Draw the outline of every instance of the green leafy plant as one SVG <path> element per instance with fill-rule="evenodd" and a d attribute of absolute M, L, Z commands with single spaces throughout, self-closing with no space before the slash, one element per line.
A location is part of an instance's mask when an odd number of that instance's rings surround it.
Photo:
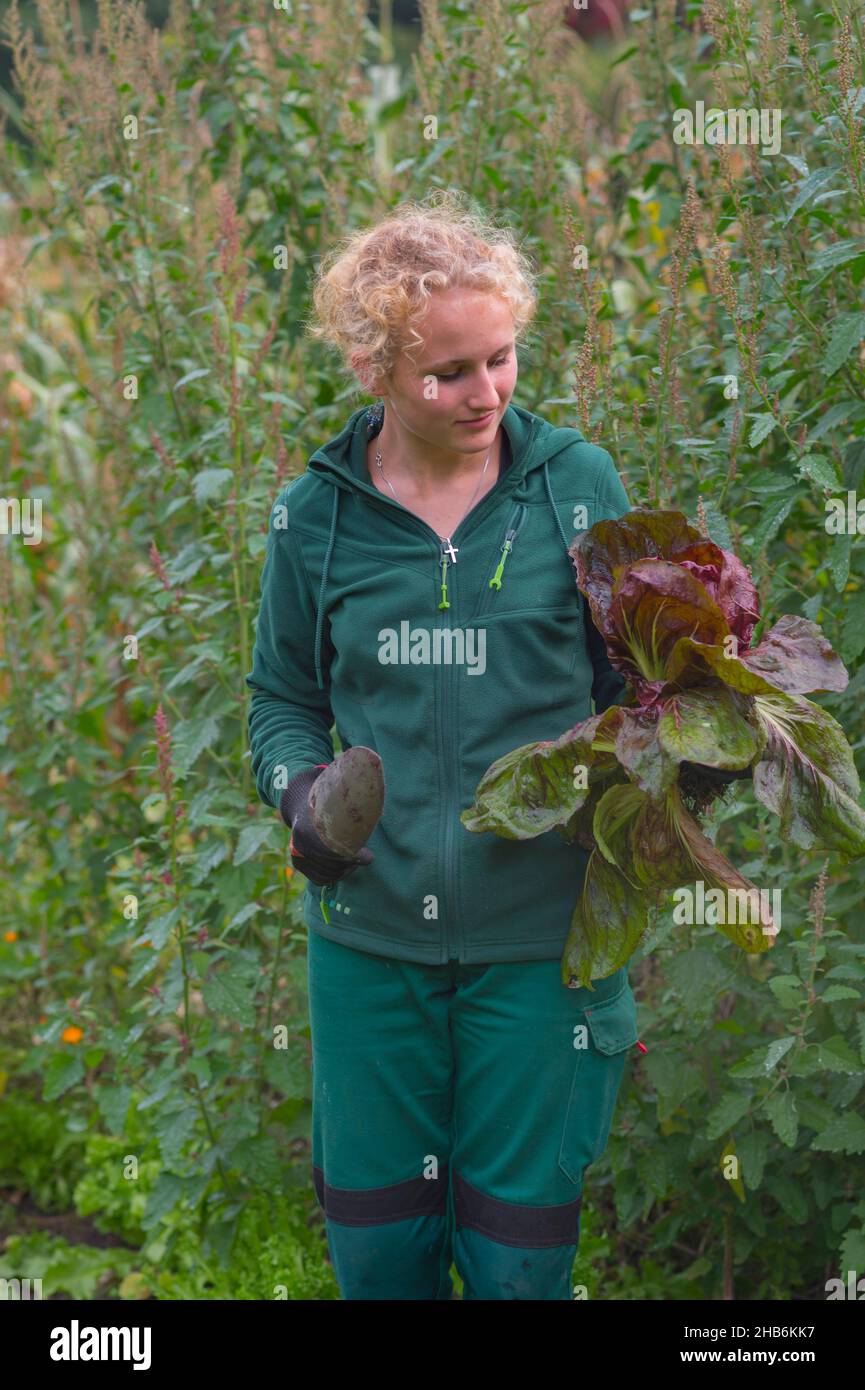
<path fill-rule="evenodd" d="M 722 893 L 732 889 L 759 903 L 759 924 L 719 919 L 717 928 L 745 950 L 769 950 L 777 926 L 755 884 L 743 876 L 702 831 L 697 816 L 719 796 L 725 774 L 752 770 L 755 796 L 780 817 L 782 834 L 801 848 L 836 849 L 846 861 L 865 853 L 865 814 L 858 804 L 860 785 L 852 750 L 838 721 L 803 695 L 819 689 L 842 691 L 849 674 L 814 621 L 784 614 L 756 645 L 749 645 L 760 617 L 758 593 L 743 562 L 695 530 L 681 512 L 636 508 L 619 519 L 600 521 L 579 536 L 571 548 L 580 589 L 605 640 L 611 665 L 627 680 L 628 700 L 580 722 L 555 740 L 526 744 L 492 763 L 480 781 L 474 805 L 460 816 L 467 829 L 524 841 L 553 829 L 590 851 L 581 898 L 576 907 L 562 963 L 564 982 L 586 986 L 613 973 L 630 958 L 666 892 L 696 878 Z"/>

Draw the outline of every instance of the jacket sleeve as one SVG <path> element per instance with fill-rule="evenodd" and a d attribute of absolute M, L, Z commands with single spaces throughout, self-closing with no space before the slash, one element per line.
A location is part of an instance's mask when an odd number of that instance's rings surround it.
<path fill-rule="evenodd" d="M 280 494 L 271 510 L 251 671 L 244 682 L 253 691 L 247 719 L 252 769 L 260 799 L 267 804 L 278 808 L 284 786 L 299 772 L 335 759 L 331 734 L 334 718 L 330 703 L 329 641 L 322 639 L 322 665 L 323 691 L 317 685 L 314 656 L 316 609 L 298 541 L 287 515 L 289 487 Z M 276 773 L 281 772 L 280 785 L 273 785 Z"/>
<path fill-rule="evenodd" d="M 594 671 L 591 694 L 594 701 L 596 714 L 600 714 L 611 705 L 621 703 L 626 696 L 628 688 L 623 676 L 612 668 L 608 659 L 605 641 L 592 620 L 590 608 L 587 601 L 583 595 L 584 611 L 588 646 Z M 602 468 L 597 487 L 594 514 L 594 522 L 606 519 L 616 519 L 631 510 L 631 505 L 614 464 L 612 457 L 606 452 L 606 466 Z"/>

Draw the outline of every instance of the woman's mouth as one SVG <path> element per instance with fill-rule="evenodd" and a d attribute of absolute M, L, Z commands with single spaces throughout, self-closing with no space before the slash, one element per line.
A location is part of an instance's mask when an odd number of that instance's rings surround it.
<path fill-rule="evenodd" d="M 484 416 L 468 420 L 457 421 L 456 423 L 472 428 L 481 428 L 491 423 L 495 415 L 495 411 L 492 410 Z"/>

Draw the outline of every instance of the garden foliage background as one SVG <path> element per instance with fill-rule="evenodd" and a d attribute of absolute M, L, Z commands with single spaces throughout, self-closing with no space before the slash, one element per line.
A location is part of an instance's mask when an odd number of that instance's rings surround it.
<path fill-rule="evenodd" d="M 825 499 L 862 488 L 865 469 L 865 140 L 865 46 L 857 3 L 657 3 L 632 11 L 624 38 L 587 47 L 565 25 L 560 0 L 420 0 L 421 23 L 403 30 L 351 0 L 163 5 L 158 24 L 136 3 L 39 3 L 4 11 L 13 87 L 4 94 L 0 230 L 0 426 L 4 493 L 44 499 L 40 544 L 5 535 L 0 546 L 0 875 L 1 1275 L 42 1277 L 45 1296 L 337 1298 L 309 1168 L 310 1070 L 301 879 L 288 868 L 288 832 L 254 794 L 246 732 L 247 687 L 269 508 L 280 487 L 364 399 L 336 361 L 303 333 L 315 260 L 345 231 L 437 186 L 459 188 L 514 227 L 541 271 L 541 307 L 521 355 L 516 402 L 609 448 L 632 499 L 707 515 L 710 535 L 751 565 L 768 626 L 784 612 L 816 619 L 851 671 L 845 692 L 813 697 L 843 724 L 862 772 L 865 620 L 862 538 L 826 534 Z M 629 1064 L 607 1153 L 588 1173 L 582 1244 L 573 1275 L 595 1298 L 817 1298 L 846 1269 L 865 1271 L 864 869 L 785 844 L 749 786 L 738 783 L 711 818 L 712 834 L 748 878 L 783 892 L 783 924 L 774 951 L 748 957 L 712 928 L 658 923 L 630 967 L 647 1051 Z M 673 112 L 696 104 L 782 110 L 782 151 L 674 143 Z M 730 1153 L 742 1164 L 738 1179 L 723 1177 Z"/>

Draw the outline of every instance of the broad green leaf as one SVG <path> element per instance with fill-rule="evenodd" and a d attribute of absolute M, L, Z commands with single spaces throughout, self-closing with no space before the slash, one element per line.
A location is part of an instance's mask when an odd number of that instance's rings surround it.
<path fill-rule="evenodd" d="M 743 1180 L 750 1190 L 757 1190 L 761 1185 L 769 1149 L 769 1141 L 765 1130 L 759 1129 L 750 1132 L 737 1139 L 737 1147 L 742 1169 Z"/>
<path fill-rule="evenodd" d="M 798 1118 L 795 1100 L 790 1089 L 775 1091 L 764 1103 L 764 1108 L 778 1137 L 785 1146 L 792 1148 L 795 1144 L 798 1131 Z"/>
<path fill-rule="evenodd" d="M 846 238 L 833 243 L 814 253 L 811 259 L 811 269 L 821 273 L 829 269 L 835 268 L 863 255 L 863 247 L 861 239 L 853 238 Z"/>
<path fill-rule="evenodd" d="M 843 592 L 848 582 L 851 561 L 852 545 L 854 538 L 852 534 L 831 536 L 831 543 L 829 547 L 828 562 L 835 590 L 838 594 Z"/>
<path fill-rule="evenodd" d="M 211 747 L 217 742 L 221 727 L 220 720 L 210 715 L 182 721 L 175 726 L 175 736 L 177 741 L 176 752 L 174 759 L 175 765 L 180 771 L 187 771 L 192 767 L 203 750 Z"/>
<path fill-rule="evenodd" d="M 715 686 L 707 690 L 691 689 L 671 697 L 658 723 L 658 739 L 662 747 L 677 761 L 690 761 L 715 767 L 738 770 L 747 767 L 760 749 L 759 728 L 745 715 L 749 706 L 727 686 Z"/>
<path fill-rule="evenodd" d="M 797 473 L 799 477 L 806 477 L 815 483 L 817 487 L 825 491 L 837 491 L 842 487 L 835 468 L 824 455 L 814 454 L 807 454 L 800 459 L 797 466 Z"/>
<path fill-rule="evenodd" d="M 753 1099 L 749 1092 L 734 1091 L 726 1093 L 710 1110 L 707 1117 L 705 1135 L 708 1140 L 717 1139 L 732 1129 L 750 1109 Z"/>
<path fill-rule="evenodd" d="M 810 1146 L 812 1150 L 858 1154 L 865 1152 L 865 1119 L 853 1111 L 848 1111 L 815 1136 Z"/>
<path fill-rule="evenodd" d="M 285 1161 L 274 1139 L 270 1135 L 259 1134 L 243 1140 L 232 1149 L 230 1156 L 231 1166 L 238 1168 L 251 1186 L 269 1188 L 279 1187 L 284 1180 Z"/>
<path fill-rule="evenodd" d="M 44 1071 L 42 1100 L 46 1102 L 54 1101 L 83 1079 L 85 1070 L 82 1060 L 77 1053 L 65 1052 L 56 1055 L 50 1059 Z"/>
<path fill-rule="evenodd" d="M 201 470 L 194 476 L 193 484 L 195 499 L 200 504 L 210 500 L 234 479 L 233 470 L 226 468 L 211 468 Z"/>
<path fill-rule="evenodd" d="M 798 500 L 805 495 L 802 489 L 798 488 L 794 493 L 772 503 L 764 510 L 762 519 L 755 527 L 752 540 L 752 549 L 756 556 L 774 537 Z"/>
<path fill-rule="evenodd" d="M 143 1230 L 148 1231 L 159 1225 L 165 1216 L 176 1207 L 183 1204 L 183 1200 L 189 1186 L 189 1179 L 170 1172 L 161 1172 L 157 1178 L 149 1195 L 146 1208 L 141 1220 Z"/>
<path fill-rule="evenodd" d="M 842 728 L 826 710 L 802 697 L 779 694 L 754 696 L 755 709 L 766 733 L 766 747 L 752 774 L 756 798 L 779 816 L 781 837 L 803 848 L 837 849 L 844 856 L 857 857 L 865 853 L 865 814 L 859 805 L 860 785 L 853 754 Z"/>
<path fill-rule="evenodd" d="M 848 597 L 844 610 L 842 634 L 839 653 L 846 664 L 857 659 L 865 649 L 865 588 L 860 591 Z"/>
<path fill-rule="evenodd" d="M 279 827 L 273 819 L 254 822 L 244 826 L 240 833 L 234 857 L 232 862 L 235 867 L 240 865 L 258 855 L 265 848 L 269 848 L 277 843 L 277 838 L 280 833 Z"/>
<path fill-rule="evenodd" d="M 588 988 L 594 980 L 606 978 L 630 959 L 648 925 L 648 909 L 652 895 L 635 885 L 626 874 L 610 865 L 596 849 L 589 858 L 580 900 L 575 908 L 562 959 L 561 977 L 565 985 Z"/>
<path fill-rule="evenodd" d="M 845 986 L 834 984 L 825 990 L 819 997 L 822 1003 L 829 1003 L 852 999 L 861 999 L 861 992 L 855 989 Z"/>
<path fill-rule="evenodd" d="M 204 983 L 202 990 L 204 1000 L 208 1008 L 217 1014 L 225 1016 L 245 1025 L 251 1024 L 255 1016 L 253 1001 L 253 991 L 248 975 L 232 971 L 230 967 L 224 967 L 211 975 Z"/>
<path fill-rule="evenodd" d="M 606 730 L 615 730 L 620 718 L 620 707 L 615 706 L 574 726 L 557 740 L 523 745 L 492 763 L 477 786 L 473 805 L 461 813 L 460 820 L 467 829 L 476 833 L 491 830 L 504 839 L 526 840 L 566 824 L 587 799 L 595 771 L 600 775 L 615 769 L 611 740 L 605 749 L 596 746 Z M 576 765 L 587 767 L 587 787 L 574 786 Z"/>
<path fill-rule="evenodd" d="M 163 1163 L 168 1166 L 179 1162 L 185 1143 L 195 1131 L 198 1115 L 197 1109 L 186 1103 L 182 1109 L 175 1110 L 170 1113 L 161 1108 L 154 1114 L 153 1129 L 160 1147 L 160 1152 Z"/>
<path fill-rule="evenodd" d="M 805 206 L 820 193 L 824 192 L 827 186 L 833 182 L 839 173 L 840 165 L 832 165 L 819 168 L 810 173 L 804 180 L 790 187 L 798 189 L 789 207 L 782 225 L 786 226 L 799 210 Z"/>
<path fill-rule="evenodd" d="M 748 443 L 751 447 L 758 447 L 776 427 L 779 422 L 775 415 L 769 413 L 756 414 L 749 434 Z"/>
<path fill-rule="evenodd" d="M 173 390 L 175 391 L 189 383 L 210 374 L 212 368 L 203 367 L 199 367 L 188 372 L 175 383 Z"/>
<path fill-rule="evenodd" d="M 822 1067 L 831 1071 L 846 1074 L 859 1074 L 863 1069 L 857 1054 L 841 1035 L 836 1035 L 831 1038 L 819 1044 L 818 1049 L 819 1060 Z"/>
<path fill-rule="evenodd" d="M 821 367 L 825 375 L 831 376 L 840 368 L 865 336 L 865 311 L 844 312 L 835 320 L 832 333 Z"/>
<path fill-rule="evenodd" d="M 98 1107 L 105 1122 L 108 1133 L 115 1135 L 123 1135 L 126 1116 L 132 1096 L 132 1086 L 123 1085 L 105 1085 L 98 1088 L 96 1095 Z"/>

